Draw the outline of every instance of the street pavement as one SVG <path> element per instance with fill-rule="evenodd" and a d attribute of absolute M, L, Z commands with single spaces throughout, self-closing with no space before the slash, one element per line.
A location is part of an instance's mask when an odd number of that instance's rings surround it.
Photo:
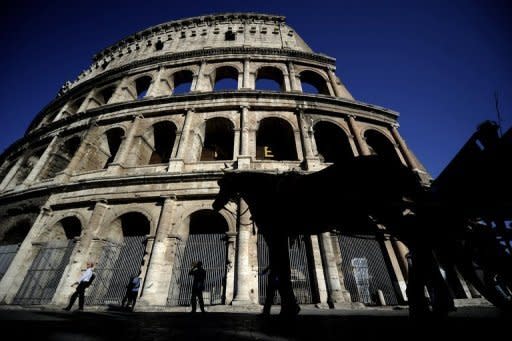
<path fill-rule="evenodd" d="M 304 307 L 297 317 L 289 319 L 281 318 L 274 308 L 270 317 L 262 318 L 256 310 L 232 309 L 228 311 L 211 311 L 206 313 L 174 312 L 129 312 L 116 309 L 101 311 L 86 307 L 84 312 L 67 312 L 53 308 L 0 306 L 0 329 L 3 340 L 10 340 L 9 335 L 21 340 L 71 340 L 75 341 L 90 340 L 200 340 L 204 341 L 229 340 L 377 340 L 428 340 L 437 341 L 452 340 L 456 341 L 475 340 L 490 341 L 499 339 L 509 339 L 512 325 L 512 318 L 491 306 L 471 306 L 459 307 L 457 311 L 444 318 L 433 318 L 419 321 L 409 318 L 407 307 L 390 307 L 348 310 L 336 309 L 320 309 L 313 307 Z"/>

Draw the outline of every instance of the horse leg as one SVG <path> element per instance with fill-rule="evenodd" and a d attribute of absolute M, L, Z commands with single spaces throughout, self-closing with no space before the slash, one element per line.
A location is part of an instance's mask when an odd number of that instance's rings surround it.
<path fill-rule="evenodd" d="M 424 316 L 429 312 L 428 302 L 425 296 L 425 287 L 426 283 L 424 253 L 420 247 L 411 245 L 410 248 L 411 262 L 409 267 L 407 288 L 406 291 L 408 299 L 410 316 L 414 318 Z"/>
<path fill-rule="evenodd" d="M 277 274 L 278 280 L 278 290 L 281 297 L 281 315 L 294 316 L 300 311 L 300 308 L 296 302 L 291 283 L 291 276 L 289 255 L 288 246 L 288 237 L 285 235 L 274 235 L 266 240 L 269 247 L 269 258 L 270 266 L 274 268 Z"/>

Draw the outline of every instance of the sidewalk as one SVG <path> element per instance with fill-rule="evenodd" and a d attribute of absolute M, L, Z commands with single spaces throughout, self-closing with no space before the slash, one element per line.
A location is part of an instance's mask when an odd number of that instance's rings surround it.
<path fill-rule="evenodd" d="M 408 309 L 404 308 L 394 309 L 389 307 L 351 310 L 318 309 L 313 307 L 304 307 L 295 319 L 283 319 L 277 315 L 278 307 L 269 318 L 261 318 L 256 312 L 248 311 L 214 312 L 192 314 L 187 312 L 147 312 L 91 311 L 79 312 L 67 312 L 49 308 L 43 309 L 0 306 L 0 323 L 2 335 L 13 335 L 17 338 L 39 340 L 186 340 L 302 340 L 417 340 L 430 339 L 440 341 L 451 338 L 458 340 L 490 340 L 504 334 L 507 339 L 510 332 L 510 325 L 512 320 L 493 307 L 487 306 L 463 306 L 443 320 L 413 321 L 408 317 Z"/>

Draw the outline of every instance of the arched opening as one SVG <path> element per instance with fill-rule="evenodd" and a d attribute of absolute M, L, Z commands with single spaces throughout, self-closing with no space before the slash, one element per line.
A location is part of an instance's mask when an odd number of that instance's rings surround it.
<path fill-rule="evenodd" d="M 238 90 L 238 71 L 236 68 L 229 66 L 224 66 L 216 69 L 215 72 L 214 91 L 231 90 Z"/>
<path fill-rule="evenodd" d="M 115 219 L 109 226 L 105 226 L 105 234 L 106 240 L 102 248 L 100 257 L 95 268 L 96 278 L 89 290 L 90 294 L 86 298 L 86 304 L 115 304 L 120 305 L 126 291 L 126 287 L 132 276 L 136 276 L 140 274 L 141 268 L 144 264 L 144 256 L 146 253 L 147 241 L 147 237 L 150 233 L 150 222 L 144 214 L 137 212 L 129 212 Z"/>
<path fill-rule="evenodd" d="M 174 124 L 168 121 L 163 121 L 153 125 L 153 151 L 149 160 L 149 164 L 155 164 L 166 163 L 169 161 L 175 141 L 177 128 Z"/>
<path fill-rule="evenodd" d="M 82 97 L 78 99 L 71 102 L 68 106 L 63 116 L 67 116 L 72 115 L 78 112 L 78 111 L 85 99 L 85 97 Z"/>
<path fill-rule="evenodd" d="M 0 241 L 0 281 L 4 275 L 7 271 L 11 263 L 15 256 L 20 245 L 23 241 L 27 235 L 30 230 L 32 224 L 27 218 L 16 223 L 10 227 L 5 230 L 2 237 Z"/>
<path fill-rule="evenodd" d="M 100 104 L 106 105 L 112 97 L 116 89 L 116 87 L 114 86 L 110 86 L 101 90 L 99 94 L 100 101 L 103 102 Z"/>
<path fill-rule="evenodd" d="M 257 70 L 255 85 L 255 89 L 258 90 L 283 91 L 284 91 L 284 78 L 283 74 L 281 70 L 275 67 L 266 66 L 261 68 Z"/>
<path fill-rule="evenodd" d="M 135 85 L 136 95 L 136 99 L 141 99 L 145 97 L 152 81 L 152 78 L 148 76 L 144 76 L 137 79 L 136 78 Z"/>
<path fill-rule="evenodd" d="M 347 136 L 343 130 L 334 124 L 329 122 L 319 122 L 314 125 L 314 136 L 320 160 L 323 162 L 338 162 L 352 159 L 354 156 Z"/>
<path fill-rule="evenodd" d="M 322 76 L 317 73 L 312 71 L 307 70 L 300 73 L 299 76 L 301 82 L 301 86 L 304 93 L 309 93 L 326 95 L 330 95 L 329 89 L 328 89 L 326 81 Z"/>
<path fill-rule="evenodd" d="M 298 159 L 293 130 L 289 123 L 282 119 L 270 117 L 263 119 L 260 123 L 256 139 L 256 157 L 260 160 L 274 160 L 278 161 L 287 160 L 296 160 Z"/>
<path fill-rule="evenodd" d="M 192 290 L 192 276 L 188 275 L 190 269 L 190 265 L 194 262 L 201 261 L 206 272 L 205 288 L 203 292 L 205 306 L 206 305 L 224 304 L 225 300 L 227 254 L 226 232 L 228 232 L 228 225 L 225 219 L 218 212 L 211 210 L 201 210 L 192 214 L 188 219 L 188 238 L 177 245 L 177 249 L 167 304 L 172 306 L 179 305 L 189 306 Z"/>
<path fill-rule="evenodd" d="M 367 145 L 372 155 L 378 155 L 389 160 L 394 160 L 398 162 L 401 162 L 399 157 L 392 142 L 381 133 L 377 131 L 373 130 L 367 130 L 364 135 Z"/>
<path fill-rule="evenodd" d="M 188 70 L 183 70 L 177 72 L 173 74 L 173 86 L 172 95 L 189 93 L 191 90 L 192 83 L 193 79 L 193 75 L 192 71 Z"/>
<path fill-rule="evenodd" d="M 109 130 L 105 133 L 108 147 L 109 156 L 105 163 L 104 162 L 103 168 L 107 168 L 110 163 L 113 162 L 116 156 L 124 136 L 124 130 L 120 128 L 114 128 Z"/>
<path fill-rule="evenodd" d="M 42 171 L 40 175 L 41 179 L 49 179 L 54 177 L 60 172 L 66 169 L 66 168 L 77 151 L 81 143 L 81 139 L 77 136 L 75 136 L 70 138 L 60 145 L 55 152 L 52 153 L 50 161 L 48 163 Z"/>
<path fill-rule="evenodd" d="M 75 245 L 75 238 L 80 236 L 82 228 L 79 218 L 72 216 L 62 219 L 45 232 L 41 237 L 41 244 L 33 247 L 38 249 L 35 257 L 14 299 L 14 304 L 25 304 L 29 305 L 38 304 L 48 304 L 52 299 L 60 282 L 65 269 L 68 264 Z"/>
<path fill-rule="evenodd" d="M 201 161 L 232 160 L 233 158 L 234 136 L 234 128 L 233 124 L 229 119 L 223 118 L 213 118 L 205 121 L 204 136 L 204 140 L 200 159 Z"/>

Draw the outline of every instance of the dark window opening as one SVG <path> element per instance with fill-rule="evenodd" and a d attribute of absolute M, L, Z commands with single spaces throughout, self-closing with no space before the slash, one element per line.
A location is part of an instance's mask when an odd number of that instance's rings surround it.
<path fill-rule="evenodd" d="M 149 161 L 149 164 L 155 164 L 166 163 L 169 161 L 175 141 L 176 137 L 176 129 L 175 125 L 170 122 L 166 121 L 157 123 L 153 127 L 154 149 Z"/>
<path fill-rule="evenodd" d="M 78 136 L 74 136 L 63 143 L 58 150 L 57 153 L 53 153 L 52 157 L 45 167 L 41 173 L 41 179 L 49 179 L 54 177 L 60 172 L 66 169 L 72 158 L 75 154 L 81 144 L 81 140 Z"/>
<path fill-rule="evenodd" d="M 190 217 L 190 234 L 196 234 L 219 233 L 223 233 L 228 231 L 228 226 L 226 221 L 222 215 L 215 211 L 211 210 L 201 210 L 193 213 Z"/>
<path fill-rule="evenodd" d="M 73 114 L 77 113 L 85 99 L 85 97 L 82 97 L 77 100 L 73 102 L 68 106 L 67 111 L 69 114 Z"/>
<path fill-rule="evenodd" d="M 319 122 L 314 127 L 314 136 L 319 156 L 322 162 L 337 162 L 352 159 L 354 156 L 347 136 L 342 129 L 331 123 L 327 122 Z"/>
<path fill-rule="evenodd" d="M 164 46 L 164 43 L 162 41 L 158 40 L 155 45 L 155 50 L 158 51 L 162 50 Z"/>
<path fill-rule="evenodd" d="M 150 86 L 152 79 L 148 76 L 144 76 L 139 78 L 135 81 L 136 95 L 137 93 L 137 99 L 141 99 L 145 97 Z"/>
<path fill-rule="evenodd" d="M 108 104 L 108 102 L 111 98 L 113 95 L 115 91 L 115 86 L 110 86 L 112 87 L 108 87 L 102 90 L 101 90 L 100 94 L 102 101 L 103 99 L 103 104 Z"/>
<path fill-rule="evenodd" d="M 393 160 L 401 162 L 392 142 L 382 134 L 374 130 L 370 130 L 365 133 L 366 142 L 370 151 L 371 155 L 378 155 L 389 160 Z"/>
<path fill-rule="evenodd" d="M 200 159 L 201 161 L 232 160 L 233 158 L 234 136 L 234 128 L 232 122 L 225 118 L 213 118 L 206 121 L 205 134 L 205 138 Z"/>
<path fill-rule="evenodd" d="M 110 163 L 113 162 L 121 144 L 124 135 L 124 131 L 120 128 L 115 128 L 108 130 L 106 133 L 108 146 L 110 155 L 105 164 L 103 168 L 107 168 Z"/>
<path fill-rule="evenodd" d="M 236 33 L 232 31 L 229 31 L 225 32 L 225 40 L 228 41 L 235 41 L 236 39 Z"/>
<path fill-rule="evenodd" d="M 214 91 L 225 90 L 238 90 L 238 71 L 236 68 L 228 66 L 224 66 L 219 68 L 215 72 L 215 78 Z"/>
<path fill-rule="evenodd" d="M 300 73 L 299 76 L 301 83 L 302 89 L 304 93 L 309 93 L 326 95 L 330 95 L 327 85 L 326 81 L 323 77 L 316 73 L 311 71 L 306 70 Z"/>
<path fill-rule="evenodd" d="M 68 240 L 72 239 L 81 235 L 81 224 L 79 219 L 75 217 L 66 217 L 60 221 L 61 225 Z"/>
<path fill-rule="evenodd" d="M 274 160 L 278 161 L 287 160 L 298 160 L 293 129 L 287 122 L 282 119 L 276 118 L 266 118 L 261 121 L 257 134 L 256 143 L 257 148 L 256 153 L 256 158 L 260 160 Z"/>
<path fill-rule="evenodd" d="M 31 222 L 28 220 L 22 220 L 17 223 L 8 229 L 0 242 L 0 245 L 6 245 L 21 244 L 30 230 L 31 228 Z"/>
<path fill-rule="evenodd" d="M 150 224 L 146 216 L 141 213 L 135 212 L 131 212 L 125 214 L 121 216 L 121 223 L 123 235 L 124 237 L 135 236 L 144 236 L 150 234 Z"/>
<path fill-rule="evenodd" d="M 192 71 L 188 70 L 185 70 L 177 72 L 173 75 L 174 88 L 173 89 L 173 94 L 184 94 L 190 92 L 191 90 L 192 83 L 193 79 L 193 75 Z"/>
<path fill-rule="evenodd" d="M 263 67 L 258 70 L 256 78 L 256 90 L 284 91 L 283 75 L 280 69 L 273 67 Z"/>

